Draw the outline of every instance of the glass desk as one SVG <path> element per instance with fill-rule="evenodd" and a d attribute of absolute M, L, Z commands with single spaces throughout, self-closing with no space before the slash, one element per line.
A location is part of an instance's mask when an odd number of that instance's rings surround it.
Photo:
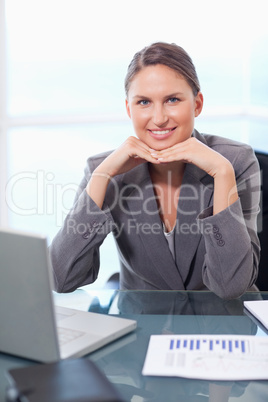
<path fill-rule="evenodd" d="M 167 402 L 204 402 L 268 402 L 268 381 L 249 381 L 215 382 L 177 378 L 144 376 L 141 374 L 150 336 L 152 334 L 231 334 L 267 336 L 266 332 L 244 313 L 243 300 L 268 299 L 268 292 L 257 293 L 253 292 L 247 293 L 238 299 L 227 301 L 219 298 L 210 292 L 160 291 L 121 291 L 107 290 L 93 291 L 81 289 L 69 294 L 61 295 L 55 294 L 55 303 L 59 305 L 106 314 L 119 314 L 123 317 L 131 318 L 137 320 L 137 330 L 84 357 L 91 359 L 106 375 L 127 401 L 138 402 L 148 401 Z M 0 353 L 0 401 L 4 401 L 5 389 L 8 383 L 5 374 L 7 370 L 38 363 Z"/>

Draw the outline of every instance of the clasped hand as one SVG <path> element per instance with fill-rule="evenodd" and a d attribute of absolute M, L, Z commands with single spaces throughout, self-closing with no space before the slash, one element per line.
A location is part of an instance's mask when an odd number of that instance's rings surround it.
<path fill-rule="evenodd" d="M 124 173 L 145 162 L 149 162 L 155 164 L 160 164 L 178 161 L 194 164 L 211 176 L 215 178 L 218 174 L 225 173 L 227 169 L 232 169 L 230 162 L 223 156 L 210 148 L 195 138 L 192 137 L 171 147 L 159 151 L 152 149 L 142 141 L 132 135 L 124 143 L 105 159 L 97 169 L 98 172 L 105 173 L 112 177 L 116 175 Z"/>
<path fill-rule="evenodd" d="M 189 163 L 195 165 L 206 172 L 206 173 L 215 178 L 219 174 L 226 172 L 227 169 L 232 169 L 230 162 L 223 156 L 217 152 L 213 150 L 195 138 L 192 137 L 188 139 L 169 148 L 160 151 L 150 150 L 151 154 L 158 162 L 163 163 L 167 163 L 177 161 L 181 161 L 185 163 Z"/>

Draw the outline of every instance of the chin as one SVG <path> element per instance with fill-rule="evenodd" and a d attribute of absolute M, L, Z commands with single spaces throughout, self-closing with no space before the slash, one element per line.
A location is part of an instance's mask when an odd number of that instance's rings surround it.
<path fill-rule="evenodd" d="M 168 148 L 170 148 L 182 141 L 172 141 L 168 140 L 170 141 L 159 141 L 152 146 L 152 148 L 158 151 L 164 150 Z"/>

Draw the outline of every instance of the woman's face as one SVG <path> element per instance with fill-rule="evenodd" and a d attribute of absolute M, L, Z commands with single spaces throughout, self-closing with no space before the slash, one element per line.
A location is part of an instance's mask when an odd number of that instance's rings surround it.
<path fill-rule="evenodd" d="M 132 121 L 137 137 L 151 148 L 157 150 L 165 149 L 184 141 L 190 137 L 194 128 L 194 118 L 198 116 L 201 112 L 203 104 L 203 97 L 200 92 L 194 97 L 192 89 L 185 79 L 173 70 L 165 65 L 157 64 L 159 65 L 144 67 L 133 79 L 130 85 L 126 104 L 127 112 Z"/>

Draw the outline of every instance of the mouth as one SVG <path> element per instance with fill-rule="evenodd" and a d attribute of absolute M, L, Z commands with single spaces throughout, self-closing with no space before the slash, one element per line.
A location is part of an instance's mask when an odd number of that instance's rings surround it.
<path fill-rule="evenodd" d="M 162 129 L 161 131 L 160 129 L 156 130 L 150 130 L 148 129 L 149 132 L 152 137 L 160 139 L 164 139 L 168 137 L 168 136 L 172 134 L 172 132 L 177 128 L 175 127 L 173 128 L 168 128 L 164 130 Z"/>

